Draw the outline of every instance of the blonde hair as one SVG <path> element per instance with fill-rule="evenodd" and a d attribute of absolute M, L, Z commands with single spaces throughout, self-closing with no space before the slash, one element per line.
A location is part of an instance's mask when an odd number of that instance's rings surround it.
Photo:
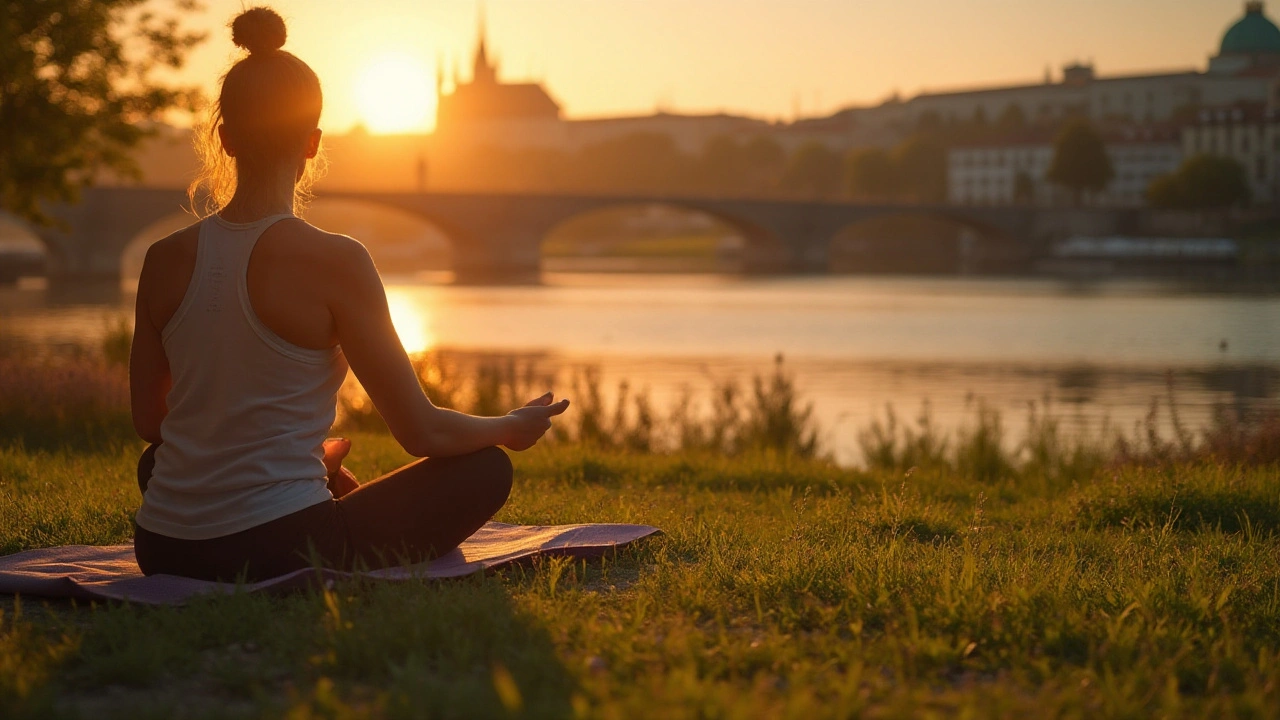
<path fill-rule="evenodd" d="M 207 119 L 195 128 L 194 143 L 202 168 L 187 190 L 192 207 L 201 217 L 219 212 L 234 196 L 240 174 L 269 171 L 304 154 L 309 134 L 317 128 L 323 102 L 319 79 L 307 64 L 282 48 L 286 38 L 285 21 L 273 10 L 257 6 L 238 15 L 231 24 L 233 42 L 249 53 L 235 63 L 221 79 L 219 97 L 212 105 Z M 323 174 L 326 165 L 322 152 L 308 162 L 294 189 L 293 210 L 299 213 L 311 197 L 311 187 Z M 218 131 L 219 125 L 234 142 L 237 151 L 234 158 L 225 153 Z"/>

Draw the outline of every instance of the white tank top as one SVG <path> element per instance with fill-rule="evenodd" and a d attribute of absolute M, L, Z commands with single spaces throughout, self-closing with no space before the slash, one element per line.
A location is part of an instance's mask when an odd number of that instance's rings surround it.
<path fill-rule="evenodd" d="M 335 416 L 336 395 L 348 368 L 339 347 L 321 350 L 303 348 L 283 340 L 260 321 L 250 303 L 246 276 L 251 253 L 261 233 L 276 222 L 293 215 L 275 215 L 250 223 L 232 223 L 213 215 L 200 223 L 195 271 L 180 305 L 161 333 L 172 377 L 154 470 L 135 521 L 151 532 L 179 539 L 202 540 L 236 533 L 331 499 L 326 483 L 322 444 Z"/>

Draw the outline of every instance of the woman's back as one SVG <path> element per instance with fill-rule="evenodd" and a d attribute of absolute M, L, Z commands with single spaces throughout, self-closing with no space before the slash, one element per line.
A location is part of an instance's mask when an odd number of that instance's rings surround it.
<path fill-rule="evenodd" d="M 139 484 L 144 500 L 136 519 L 135 550 L 142 571 L 214 579 L 273 577 L 321 562 L 345 568 L 421 560 L 452 549 L 494 515 L 510 493 L 513 467 L 499 445 L 522 451 L 537 442 L 568 404 L 547 393 L 500 418 L 477 417 L 435 407 L 425 394 L 392 324 L 382 279 L 364 247 L 350 238 L 323 232 L 295 218 L 293 211 L 313 172 L 320 145 L 322 96 L 318 77 L 303 61 L 281 49 L 287 37 L 283 19 L 269 8 L 251 8 L 232 21 L 233 42 L 250 52 L 227 71 L 205 131 L 197 135 L 204 168 L 189 194 L 208 199 L 212 216 L 151 246 L 139 282 L 130 368 L 131 409 L 137 434 L 151 444 L 139 461 Z M 362 485 L 340 466 L 350 442 L 324 443 L 348 363 L 396 439 L 408 453 L 424 458 Z"/>
<path fill-rule="evenodd" d="M 321 444 L 333 420 L 336 395 L 347 366 L 335 342 L 327 342 L 334 324 L 315 280 L 324 276 L 316 245 L 354 240 L 325 235 L 288 215 L 274 215 L 249 223 L 231 223 L 216 215 L 157 244 L 139 286 L 139 298 L 161 336 L 172 379 L 156 464 L 138 521 L 144 528 L 173 537 L 196 540 L 234 533 L 328 499 Z"/>

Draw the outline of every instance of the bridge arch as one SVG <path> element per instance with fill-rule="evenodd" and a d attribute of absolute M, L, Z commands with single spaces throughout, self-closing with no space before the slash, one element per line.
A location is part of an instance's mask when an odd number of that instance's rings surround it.
<path fill-rule="evenodd" d="M 579 214 L 611 206 L 655 203 L 705 213 L 735 229 L 744 240 L 744 269 L 749 272 L 790 273 L 828 273 L 833 238 L 847 225 L 888 215 L 930 215 L 956 222 L 990 242 L 979 243 L 978 272 L 999 272 L 1008 267 L 1030 267 L 1029 258 L 1057 238 L 1078 234 L 1139 233 L 1148 221 L 1133 212 L 1099 209 L 1085 211 L 1029 208 L 968 208 L 881 206 L 739 198 L 694 198 L 478 193 L 382 193 L 321 191 L 320 199 L 346 198 L 403 210 L 432 224 L 451 240 L 454 275 L 459 282 L 538 281 L 544 240 L 555 227 Z M 52 254 L 51 274 L 119 279 L 122 252 L 146 227 L 186 206 L 183 190 L 122 187 L 89 189 L 80 204 L 55 209 L 62 226 L 39 233 Z"/>
<path fill-rule="evenodd" d="M 554 222 L 543 233 L 540 244 L 541 267 L 544 271 L 609 270 L 739 273 L 786 253 L 778 239 L 766 229 L 740 217 L 694 203 L 653 199 L 637 201 L 622 199 L 605 199 L 600 203 L 577 209 Z"/>

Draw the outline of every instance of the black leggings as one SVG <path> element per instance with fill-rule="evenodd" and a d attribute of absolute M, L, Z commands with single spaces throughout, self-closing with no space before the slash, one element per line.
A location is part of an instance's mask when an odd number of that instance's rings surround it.
<path fill-rule="evenodd" d="M 511 489 L 513 473 L 509 458 L 500 448 L 492 447 L 465 455 L 419 460 L 363 485 L 339 499 L 326 501 L 261 525 L 227 536 L 204 540 L 181 540 L 135 527 L 135 553 L 141 570 L 148 575 L 163 573 L 210 580 L 263 580 L 320 563 L 338 569 L 376 568 L 426 560 L 452 550 L 487 522 L 505 504 Z M 139 484 L 144 493 L 154 464 L 154 445 L 145 451 L 139 463 Z"/>

